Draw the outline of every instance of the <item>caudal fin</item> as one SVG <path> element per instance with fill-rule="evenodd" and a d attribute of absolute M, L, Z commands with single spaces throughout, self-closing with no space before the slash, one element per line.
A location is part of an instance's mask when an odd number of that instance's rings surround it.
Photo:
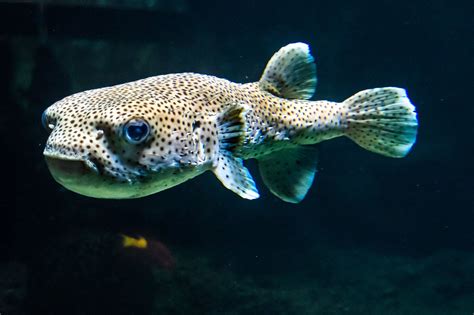
<path fill-rule="evenodd" d="M 347 107 L 346 126 L 345 134 L 359 145 L 368 150 L 390 157 L 400 158 L 406 156 L 412 147 L 416 140 L 418 123 L 414 105 L 409 100 L 404 89 L 393 87 L 385 87 L 361 91 L 344 101 Z"/>

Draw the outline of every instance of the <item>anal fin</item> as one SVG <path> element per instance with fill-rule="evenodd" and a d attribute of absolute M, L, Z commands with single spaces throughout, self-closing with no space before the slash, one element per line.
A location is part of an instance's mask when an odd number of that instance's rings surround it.
<path fill-rule="evenodd" d="M 305 197 L 313 182 L 316 171 L 317 163 L 317 147 L 313 146 L 299 146 L 294 148 L 285 149 L 259 159 L 259 168 L 263 181 L 272 193 L 284 201 L 292 203 L 299 203 Z"/>

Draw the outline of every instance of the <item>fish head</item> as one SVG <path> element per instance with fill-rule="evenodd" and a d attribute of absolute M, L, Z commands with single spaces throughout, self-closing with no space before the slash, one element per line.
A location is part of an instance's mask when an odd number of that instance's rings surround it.
<path fill-rule="evenodd" d="M 54 179 L 66 188 L 77 193 L 91 197 L 120 199 L 125 198 L 135 198 L 151 194 L 176 185 L 203 172 L 193 152 L 193 135 L 188 132 L 192 122 L 186 121 L 185 117 L 176 115 L 156 106 L 156 101 L 145 97 L 137 97 L 137 93 L 130 92 L 130 87 L 121 88 L 117 86 L 113 89 L 107 88 L 82 92 L 65 98 L 55 103 L 46 109 L 42 118 L 43 124 L 50 134 L 44 149 L 44 155 L 49 169 Z"/>

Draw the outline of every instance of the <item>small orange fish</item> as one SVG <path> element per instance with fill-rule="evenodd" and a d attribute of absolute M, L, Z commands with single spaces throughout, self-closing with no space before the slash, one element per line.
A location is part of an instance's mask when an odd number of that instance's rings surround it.
<path fill-rule="evenodd" d="M 174 269 L 176 263 L 174 258 L 169 249 L 162 243 L 158 241 L 150 239 L 147 239 L 142 236 L 136 238 L 122 234 L 122 246 L 123 248 L 133 252 L 134 254 L 142 256 L 145 260 L 147 262 L 153 265 L 157 265 L 165 269 L 170 270 Z"/>

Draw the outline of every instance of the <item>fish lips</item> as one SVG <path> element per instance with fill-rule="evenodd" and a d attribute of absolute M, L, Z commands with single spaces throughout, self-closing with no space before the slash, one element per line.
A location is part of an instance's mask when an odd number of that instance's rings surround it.
<path fill-rule="evenodd" d="M 112 184 L 107 176 L 103 176 L 103 167 L 95 161 L 91 159 L 80 159 L 56 157 L 45 154 L 45 160 L 49 170 L 54 179 L 60 184 L 71 191 L 84 195 L 92 197 L 102 197 L 102 193 L 99 193 L 98 188 L 102 188 L 104 185 L 109 186 Z"/>
<path fill-rule="evenodd" d="M 65 159 L 53 157 L 45 155 L 45 159 L 49 169 L 53 173 L 63 176 L 78 176 L 87 175 L 91 173 L 91 172 L 98 175 L 102 174 L 102 167 L 95 161 L 91 159 L 87 159 L 83 160 L 79 159 Z"/>
<path fill-rule="evenodd" d="M 64 156 L 58 156 L 44 151 L 45 160 L 50 172 L 55 180 L 61 185 L 69 190 L 82 195 L 95 198 L 116 199 L 123 199 L 136 198 L 153 193 L 150 191 L 144 191 L 142 188 L 148 181 L 145 173 L 140 174 L 145 180 L 139 180 L 132 178 L 128 179 L 113 177 L 106 171 L 102 165 L 93 159 Z"/>

